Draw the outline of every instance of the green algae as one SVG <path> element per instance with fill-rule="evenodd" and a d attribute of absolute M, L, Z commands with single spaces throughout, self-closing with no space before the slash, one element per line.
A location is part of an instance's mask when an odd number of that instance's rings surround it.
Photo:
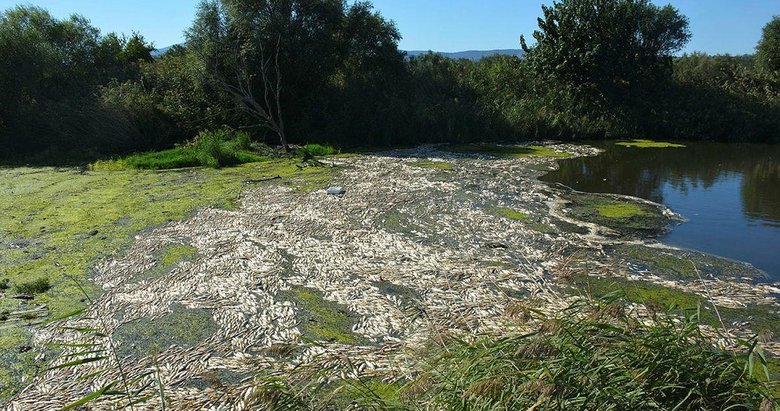
<path fill-rule="evenodd" d="M 677 309 L 689 312 L 700 310 L 702 323 L 720 328 L 721 324 L 712 304 L 700 295 L 680 290 L 674 289 L 643 281 L 635 281 L 616 277 L 606 278 L 579 276 L 574 279 L 574 283 L 579 290 L 594 297 L 602 297 L 618 291 L 626 300 L 635 303 L 643 304 L 658 311 L 666 311 L 672 309 Z M 727 326 L 734 323 L 746 322 L 752 331 L 756 333 L 775 333 L 780 327 L 780 308 L 769 305 L 758 305 L 754 304 L 741 308 L 733 308 L 717 306 L 717 310 Z M 780 335 L 773 335 L 774 341 L 780 340 Z"/>
<path fill-rule="evenodd" d="M 66 278 L 66 274 L 82 281 L 88 277 L 90 267 L 98 260 L 109 256 L 128 246 L 136 234 L 146 229 L 185 218 L 196 209 L 209 206 L 234 209 L 244 181 L 279 175 L 298 187 L 305 187 L 313 181 L 322 182 L 328 170 L 317 168 L 298 168 L 294 161 L 278 160 L 219 170 L 195 169 L 159 172 L 147 171 L 93 172 L 82 173 L 74 169 L 30 168 L 0 169 L 0 242 L 27 244 L 18 249 L 0 248 L 0 271 L 14 283 L 31 278 L 50 278 L 52 289 L 38 297 L 38 302 L 49 305 L 55 315 L 81 308 L 81 292 Z M 87 286 L 89 292 L 97 291 Z"/>
<path fill-rule="evenodd" d="M 174 245 L 164 249 L 160 258 L 160 261 L 164 267 L 171 267 L 185 261 L 189 261 L 193 260 L 197 253 L 197 248 L 187 245 Z"/>
<path fill-rule="evenodd" d="M 617 145 L 626 147 L 641 148 L 685 148 L 686 146 L 682 144 L 667 142 L 656 141 L 643 139 L 637 139 L 629 141 L 621 141 L 616 143 Z"/>
<path fill-rule="evenodd" d="M 443 170 L 453 170 L 453 165 L 449 163 L 440 161 L 424 160 L 420 160 L 409 164 L 413 167 L 423 168 Z"/>
<path fill-rule="evenodd" d="M 147 280 L 160 277 L 169 272 L 181 263 L 186 261 L 190 261 L 194 260 L 197 254 L 197 249 L 189 245 L 176 244 L 166 247 L 155 255 L 155 264 L 149 269 L 141 273 L 133 275 L 133 279 L 138 280 Z"/>
<path fill-rule="evenodd" d="M 647 211 L 635 204 L 625 203 L 612 203 L 610 204 L 602 204 L 597 206 L 597 210 L 602 217 L 611 218 L 629 218 L 637 216 L 643 216 L 648 215 Z"/>
<path fill-rule="evenodd" d="M 570 153 L 556 151 L 546 146 L 499 145 L 480 144 L 469 144 L 465 145 L 459 145 L 451 146 L 447 149 L 452 152 L 463 153 L 470 153 L 487 154 L 499 157 L 521 158 L 534 156 L 539 157 L 543 157 L 566 158 L 571 157 Z"/>
<path fill-rule="evenodd" d="M 489 210 L 490 213 L 509 220 L 520 221 L 529 221 L 529 215 L 525 213 L 517 211 L 511 208 L 503 207 L 496 207 Z"/>
<path fill-rule="evenodd" d="M 672 221 L 664 215 L 661 208 L 641 202 L 636 202 L 629 200 L 617 200 L 610 197 L 596 194 L 570 193 L 566 195 L 571 203 L 568 215 L 580 221 L 588 222 L 609 228 L 627 237 L 646 236 L 653 236 L 663 233 L 669 226 Z"/>
<path fill-rule="evenodd" d="M 411 304 L 422 299 L 421 294 L 415 289 L 383 280 L 372 283 L 377 287 L 381 293 L 399 298 L 404 304 Z"/>
<path fill-rule="evenodd" d="M 37 353 L 30 349 L 30 343 L 31 335 L 28 327 L 14 327 L 0 330 L 0 400 L 11 396 L 23 387 L 25 381 L 29 381 L 35 374 L 40 366 L 35 360 Z"/>
<path fill-rule="evenodd" d="M 299 307 L 298 315 L 300 320 L 300 327 L 304 337 L 319 341 L 332 342 L 343 344 L 359 344 L 364 342 L 363 338 L 352 332 L 352 328 L 358 319 L 356 315 L 348 310 L 345 306 L 325 299 L 319 292 L 308 288 L 296 287 L 289 291 L 280 293 L 280 298 L 292 301 Z"/>
<path fill-rule="evenodd" d="M 88 281 L 95 263 L 117 254 L 132 244 L 134 236 L 141 232 L 174 221 L 182 220 L 198 209 L 205 207 L 235 209 L 245 181 L 280 176 L 278 183 L 289 185 L 297 191 L 304 191 L 326 183 L 335 173 L 335 168 L 301 167 L 299 160 L 279 159 L 221 169 L 198 168 L 164 171 L 86 171 L 75 168 L 0 168 L 0 277 L 14 285 L 37 279 L 48 279 L 51 288 L 35 296 L 33 304 L 49 306 L 51 318 L 62 318 L 85 307 L 88 302 L 81 289 L 94 298 L 100 293 L 100 288 Z M 2 373 L 0 399 L 19 387 L 20 376 L 36 372 L 30 361 L 11 361 L 4 357 L 0 362 L 0 368 L 13 369 L 20 366 L 28 371 Z M 20 325 L 9 325 L 10 328 L 0 329 L 0 351 L 12 353 L 20 338 L 30 338 L 30 333 Z M 166 267 L 184 260 L 191 250 L 171 249 L 162 258 Z M 20 309 L 18 302 L 0 296 L 0 311 Z"/>
<path fill-rule="evenodd" d="M 117 343 L 117 355 L 121 358 L 141 359 L 145 357 L 155 355 L 173 346 L 184 348 L 190 348 L 195 346 L 212 336 L 218 328 L 210 310 L 188 308 L 178 304 L 174 304 L 169 313 L 157 318 L 143 318 L 126 323 L 117 328 L 112 337 Z"/>
<path fill-rule="evenodd" d="M 765 279 L 767 274 L 745 263 L 726 259 L 719 257 L 687 250 L 660 249 L 637 245 L 620 245 L 612 248 L 612 252 L 619 257 L 633 264 L 643 266 L 655 274 L 674 279 L 691 280 L 697 279 L 701 276 L 705 278 L 738 279 L 742 278 Z"/>

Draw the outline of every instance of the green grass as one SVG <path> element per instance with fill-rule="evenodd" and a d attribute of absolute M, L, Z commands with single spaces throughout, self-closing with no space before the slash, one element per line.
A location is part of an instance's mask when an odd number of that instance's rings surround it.
<path fill-rule="evenodd" d="M 612 203 L 608 204 L 597 205 L 597 210 L 602 217 L 611 218 L 629 218 L 637 216 L 644 216 L 649 214 L 644 209 L 635 204 L 627 203 Z"/>
<path fill-rule="evenodd" d="M 508 331 L 465 338 L 455 335 L 441 336 L 424 347 L 405 354 L 407 361 L 417 358 L 414 369 L 405 384 L 372 376 L 347 377 L 341 368 L 352 366 L 348 359 L 330 361 L 328 366 L 301 367 L 292 378 L 259 378 L 255 396 L 247 400 L 258 409 L 333 410 L 349 409 L 372 410 L 446 410 L 481 411 L 546 410 L 565 411 L 573 409 L 592 410 L 753 410 L 769 403 L 778 385 L 761 376 L 767 370 L 774 376 L 776 362 L 768 361 L 749 348 L 737 353 L 718 349 L 702 334 L 697 316 L 681 318 L 662 312 L 645 322 L 632 317 L 624 300 L 613 295 L 599 300 L 581 301 L 548 316 L 532 309 L 526 310 L 536 326 L 528 333 Z M 745 372 L 752 358 L 755 362 L 751 372 Z"/>
<path fill-rule="evenodd" d="M 224 130 L 209 132 L 203 132 L 190 143 L 168 150 L 135 154 L 121 159 L 98 161 L 90 164 L 89 168 L 94 171 L 114 171 L 131 169 L 150 170 L 163 170 L 202 166 L 216 168 L 261 161 L 265 159 L 261 150 L 255 150 L 250 142 L 249 137 L 246 133 L 234 133 Z"/>
<path fill-rule="evenodd" d="M 420 160 L 410 164 L 410 166 L 415 167 L 432 169 L 445 170 L 453 170 L 453 165 L 449 163 L 440 161 L 424 160 Z"/>
<path fill-rule="evenodd" d="M 636 139 L 637 140 L 625 141 L 620 141 L 615 144 L 626 147 L 643 148 L 685 148 L 686 146 L 682 144 L 667 142 L 663 142 L 650 140 Z"/>
<path fill-rule="evenodd" d="M 570 153 L 555 151 L 545 146 L 531 146 L 509 145 L 470 144 L 466 145 L 455 145 L 448 148 L 449 151 L 461 153 L 473 153 L 488 154 L 500 157 L 506 157 L 519 158 L 535 156 L 542 157 L 547 157 L 564 158 L 571 157 Z"/>
<path fill-rule="evenodd" d="M 339 150 L 334 147 L 329 145 L 317 144 L 308 144 L 302 147 L 302 151 L 304 155 L 308 155 L 312 157 L 323 157 L 335 155 L 340 154 L 340 150 Z"/>

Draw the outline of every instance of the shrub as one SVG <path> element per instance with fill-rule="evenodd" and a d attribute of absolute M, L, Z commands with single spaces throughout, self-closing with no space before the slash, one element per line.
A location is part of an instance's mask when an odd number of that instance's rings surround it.
<path fill-rule="evenodd" d="M 51 289 L 51 285 L 48 278 L 40 278 L 38 279 L 22 283 L 15 286 L 16 291 L 21 294 L 35 295 L 44 293 Z"/>
<path fill-rule="evenodd" d="M 1 280 L 0 281 L 0 291 L 2 291 L 6 290 L 10 288 L 9 279 L 5 278 Z"/>
<path fill-rule="evenodd" d="M 194 140 L 187 144 L 173 149 L 137 154 L 118 160 L 98 161 L 91 164 L 89 169 L 97 171 L 115 171 L 129 168 L 159 170 L 202 166 L 216 168 L 252 162 L 261 161 L 266 153 L 262 153 L 262 147 L 252 145 L 250 136 L 246 133 L 242 132 L 235 133 L 227 129 L 223 129 L 215 131 L 203 131 Z"/>
<path fill-rule="evenodd" d="M 337 154 L 340 152 L 332 146 L 328 145 L 314 144 L 306 144 L 302 149 L 304 156 L 315 157 L 321 157 Z"/>

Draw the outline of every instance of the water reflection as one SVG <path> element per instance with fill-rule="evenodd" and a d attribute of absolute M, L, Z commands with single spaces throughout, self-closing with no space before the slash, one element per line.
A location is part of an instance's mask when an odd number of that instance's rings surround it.
<path fill-rule="evenodd" d="M 623 147 L 610 143 L 595 143 L 606 151 L 598 157 L 572 159 L 561 162 L 559 171 L 548 174 L 542 180 L 562 183 L 581 191 L 620 193 L 644 198 L 667 205 L 690 218 L 691 222 L 674 230 L 666 240 L 684 246 L 749 261 L 780 277 L 780 257 L 774 255 L 780 248 L 780 145 L 765 145 L 693 143 L 682 149 L 647 149 Z M 737 242 L 748 242 L 755 252 L 751 252 L 746 245 Z"/>

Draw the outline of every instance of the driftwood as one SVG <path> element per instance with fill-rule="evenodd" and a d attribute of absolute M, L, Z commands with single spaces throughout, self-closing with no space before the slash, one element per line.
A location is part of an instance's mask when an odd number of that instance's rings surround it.
<path fill-rule="evenodd" d="M 277 176 L 265 178 L 257 179 L 249 179 L 244 181 L 244 184 L 248 185 L 250 184 L 254 184 L 267 182 L 282 179 L 282 177 L 277 175 Z"/>

